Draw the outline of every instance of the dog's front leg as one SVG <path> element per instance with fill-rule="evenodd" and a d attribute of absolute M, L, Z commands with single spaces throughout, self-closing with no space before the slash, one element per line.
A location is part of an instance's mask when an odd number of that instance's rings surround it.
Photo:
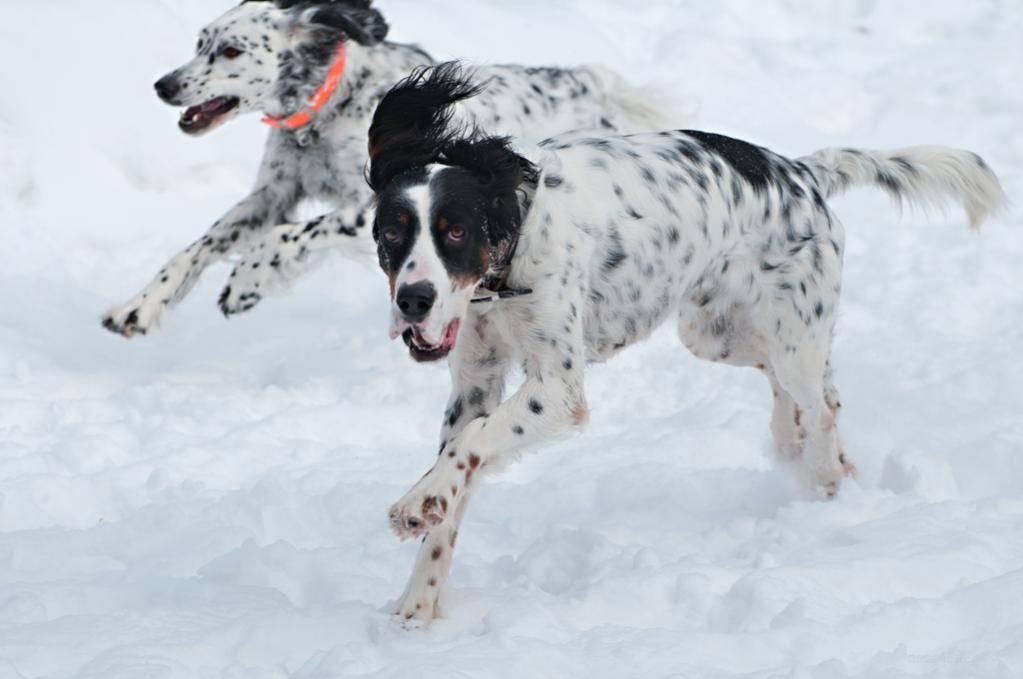
<path fill-rule="evenodd" d="M 480 317 L 467 326 L 449 363 L 453 388 L 444 416 L 441 432 L 440 454 L 444 454 L 450 440 L 458 436 L 472 420 L 487 416 L 498 408 L 503 398 L 505 379 L 511 364 L 511 351 L 501 340 L 486 317 Z M 427 622 L 438 616 L 438 598 L 441 586 L 448 574 L 460 523 L 468 504 L 467 494 L 472 490 L 467 486 L 450 520 L 431 528 L 419 550 L 412 576 L 396 607 L 395 614 L 404 625 L 412 621 Z M 452 494 L 457 495 L 457 487 L 452 486 Z"/>
<path fill-rule="evenodd" d="M 475 418 L 442 449 L 435 465 L 390 511 L 392 529 L 402 538 L 425 537 L 399 613 L 402 617 L 427 622 L 436 614 L 436 597 L 449 569 L 457 529 L 470 497 L 482 475 L 499 469 L 525 448 L 557 437 L 585 420 L 587 411 L 582 383 L 582 347 L 567 344 L 561 350 L 573 349 L 566 355 L 546 350 L 525 360 L 527 379 L 518 391 L 489 415 Z M 452 365 L 453 372 L 462 368 Z"/>
<path fill-rule="evenodd" d="M 207 233 L 167 262 L 149 284 L 131 300 L 107 313 L 102 321 L 104 327 L 127 338 L 146 334 L 155 328 L 165 311 L 183 299 L 194 286 L 202 272 L 210 265 L 242 247 L 270 224 L 279 223 L 285 212 L 295 206 L 297 191 L 293 182 L 282 180 L 272 185 L 261 185 L 214 224 Z"/>
<path fill-rule="evenodd" d="M 391 528 L 403 539 L 420 537 L 448 519 L 480 476 L 500 468 L 525 448 L 558 437 L 574 425 L 583 423 L 588 415 L 581 386 L 560 382 L 555 383 L 530 379 L 491 415 L 473 420 L 445 446 L 432 469 L 390 511 Z"/>
<path fill-rule="evenodd" d="M 220 310 L 227 316 L 248 311 L 268 295 L 286 288 L 289 282 L 305 271 L 313 253 L 329 250 L 339 251 L 347 255 L 369 261 L 375 249 L 370 232 L 375 205 L 370 198 L 364 198 L 359 202 L 305 223 L 281 225 L 271 230 L 252 247 L 235 267 L 219 299 Z"/>
<path fill-rule="evenodd" d="M 441 588 L 449 573 L 458 536 L 459 527 L 468 505 L 468 494 L 472 491 L 466 488 L 458 506 L 453 512 L 450 519 L 432 528 L 424 538 L 418 550 L 414 567 L 405 589 L 398 601 L 394 614 L 398 622 L 407 627 L 411 627 L 428 623 L 440 616 L 439 597 Z"/>

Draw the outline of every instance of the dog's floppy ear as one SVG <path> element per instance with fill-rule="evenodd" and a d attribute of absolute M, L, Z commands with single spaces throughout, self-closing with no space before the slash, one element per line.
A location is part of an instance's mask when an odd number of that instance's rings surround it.
<path fill-rule="evenodd" d="M 425 166 L 438 161 L 447 148 L 462 135 L 462 129 L 452 125 L 453 104 L 477 95 L 483 89 L 463 73 L 457 62 L 450 62 L 431 67 L 418 68 L 397 84 L 382 98 L 375 112 L 369 134 L 370 165 L 367 180 L 376 193 L 380 194 L 393 179 L 407 170 Z"/>
<path fill-rule="evenodd" d="M 310 18 L 313 23 L 338 29 L 360 44 L 370 46 L 382 42 L 387 35 L 390 28 L 379 11 L 371 7 L 369 2 L 330 2 L 322 5 Z"/>
<path fill-rule="evenodd" d="M 488 235 L 491 245 L 497 246 L 518 231 L 521 225 L 522 217 L 518 191 L 526 185 L 536 186 L 539 174 L 537 167 L 528 160 L 514 151 L 509 137 L 474 137 L 453 141 L 444 151 L 444 162 L 468 170 L 477 180 L 488 204 Z"/>
<path fill-rule="evenodd" d="M 276 4 L 280 9 L 298 11 L 301 23 L 339 33 L 354 41 L 367 46 L 376 45 L 385 39 L 390 29 L 381 13 L 371 6 L 372 0 L 276 0 Z"/>

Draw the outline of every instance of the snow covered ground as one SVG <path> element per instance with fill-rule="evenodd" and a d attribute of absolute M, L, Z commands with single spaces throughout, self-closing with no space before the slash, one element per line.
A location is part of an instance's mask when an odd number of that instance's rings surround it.
<path fill-rule="evenodd" d="M 1023 220 L 1017 208 L 972 235 L 960 214 L 899 216 L 881 195 L 862 191 L 835 203 L 849 233 L 845 294 L 833 360 L 844 399 L 843 437 L 862 474 L 832 502 L 814 501 L 769 456 L 769 390 L 760 375 L 699 362 L 682 351 L 670 328 L 588 376 L 593 422 L 585 432 L 528 458 L 480 491 L 465 523 L 442 619 L 429 629 L 409 633 L 393 626 L 386 613 L 411 568 L 415 544 L 399 544 L 386 528 L 386 509 L 430 464 L 447 385 L 446 370 L 411 365 L 400 343 L 386 343 L 386 285 L 374 268 L 332 258 L 285 296 L 227 323 L 214 305 L 228 267 L 213 269 L 157 335 L 126 342 L 100 329 L 99 314 L 136 291 L 168 256 L 195 237 L 245 190 L 254 174 L 264 130 L 249 118 L 195 141 L 178 134 L 175 113 L 151 95 L 152 80 L 187 57 L 197 28 L 232 3 L 220 0 L 36 0 L 4 3 L 0 34 L 0 661 L 0 678 L 84 677 L 101 679 L 410 677 L 1017 678 L 1023 676 Z M 708 2 L 675 0 L 381 0 L 398 40 L 419 41 L 438 56 L 540 63 L 600 62 L 653 89 L 706 129 L 736 134 L 793 155 L 830 145 L 887 147 L 936 142 L 977 150 L 1000 174 L 1011 198 L 1023 195 L 1023 5 L 1016 0 L 792 0 Z"/>

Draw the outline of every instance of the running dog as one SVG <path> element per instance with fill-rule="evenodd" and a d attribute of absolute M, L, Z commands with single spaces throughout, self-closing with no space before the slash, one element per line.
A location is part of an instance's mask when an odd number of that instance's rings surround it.
<path fill-rule="evenodd" d="M 128 338 L 153 331 L 164 313 L 188 294 L 206 267 L 233 254 L 243 255 L 219 301 L 226 316 L 250 309 L 274 286 L 300 273 L 310 252 L 333 248 L 370 259 L 373 248 L 367 225 L 372 222 L 373 199 L 365 180 L 367 133 L 373 111 L 381 96 L 416 67 L 432 63 L 431 57 L 418 47 L 384 41 L 389 27 L 370 0 L 247 0 L 200 31 L 195 58 L 156 82 L 156 93 L 169 105 L 185 107 L 178 126 L 189 135 L 201 135 L 244 113 L 262 112 L 272 128 L 254 189 L 200 238 L 165 264 L 150 284 L 129 301 L 104 316 L 103 326 Z M 596 128 L 642 131 L 663 126 L 660 113 L 613 73 L 597 67 L 569 69 L 510 66 L 481 67 L 479 74 L 491 82 L 486 92 L 465 105 L 458 117 L 469 123 L 536 140 L 571 129 Z M 308 222 L 292 223 L 294 209 L 309 198 L 337 208 L 334 212 Z"/>
<path fill-rule="evenodd" d="M 1005 198 L 998 180 L 979 155 L 941 147 L 914 147 L 898 151 L 824 150 L 794 161 L 746 142 L 706 132 L 678 131 L 622 136 L 608 132 L 575 132 L 549 139 L 522 156 L 508 140 L 453 123 L 453 107 L 485 91 L 453 64 L 417 71 L 382 98 L 370 131 L 370 184 L 379 199 L 373 229 L 380 265 L 391 281 L 392 338 L 402 337 L 416 361 L 449 360 L 453 389 L 442 428 L 438 461 L 390 511 L 391 526 L 402 539 L 425 537 L 410 581 L 397 609 L 401 619 L 427 622 L 438 614 L 436 599 L 449 570 L 460 520 L 481 476 L 503 467 L 525 449 L 553 439 L 588 420 L 583 373 L 588 362 L 603 361 L 644 338 L 667 319 L 675 318 L 682 343 L 699 358 L 762 371 L 774 391 L 772 434 L 780 454 L 794 462 L 807 484 L 829 497 L 855 468 L 840 447 L 836 425 L 840 403 L 828 363 L 840 291 L 844 230 L 826 200 L 856 186 L 878 186 L 899 201 L 929 205 L 959 202 L 974 226 L 1003 206 Z M 503 397 L 504 380 L 512 365 L 524 370 L 524 384 L 508 398 Z"/>

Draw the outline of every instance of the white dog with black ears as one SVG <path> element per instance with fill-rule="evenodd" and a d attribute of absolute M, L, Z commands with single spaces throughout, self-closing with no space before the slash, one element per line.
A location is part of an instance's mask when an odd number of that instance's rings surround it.
<path fill-rule="evenodd" d="M 414 74 L 382 98 L 370 132 L 370 183 L 378 198 L 374 232 L 381 266 L 391 279 L 392 337 L 402 336 L 416 360 L 437 360 L 449 355 L 453 386 L 437 462 L 391 510 L 391 526 L 402 539 L 426 536 L 397 614 L 404 620 L 427 622 L 437 615 L 438 592 L 449 570 L 460 520 L 481 475 L 502 467 L 525 448 L 553 439 L 587 420 L 584 374 L 587 362 L 606 360 L 675 316 L 683 344 L 700 358 L 762 370 L 775 392 L 772 431 L 779 452 L 795 462 L 809 485 L 830 496 L 855 468 L 840 448 L 836 425 L 839 403 L 828 366 L 839 294 L 844 246 L 843 228 L 825 200 L 855 186 L 876 185 L 900 201 L 922 204 L 962 203 L 972 224 L 977 224 L 1005 203 L 998 179 L 977 154 L 939 147 L 917 147 L 896 151 L 825 150 L 794 161 L 739 140 L 702 132 L 678 131 L 625 136 L 608 133 L 571 133 L 548 140 L 523 158 L 503 139 L 452 124 L 453 106 L 485 91 L 450 63 Z M 505 400 L 505 377 L 513 365 L 523 368 L 525 383 Z"/>
<path fill-rule="evenodd" d="M 373 197 L 364 179 L 369 121 L 380 97 L 415 67 L 432 63 L 431 57 L 418 47 L 384 41 L 389 26 L 370 0 L 247 0 L 201 30 L 194 59 L 157 81 L 156 92 L 166 103 L 184 108 L 179 125 L 186 134 L 200 135 L 240 115 L 260 111 L 272 128 L 254 189 L 198 239 L 166 263 L 144 290 L 103 317 L 104 327 L 127 338 L 152 332 L 165 312 L 188 294 L 206 267 L 235 253 L 242 256 L 219 300 L 226 316 L 248 310 L 273 288 L 302 272 L 311 251 L 334 249 L 369 259 L 373 249 L 367 225 L 372 222 Z M 492 82 L 486 93 L 470 102 L 461 113 L 465 121 L 535 141 L 572 129 L 597 128 L 637 131 L 661 128 L 665 116 L 615 74 L 598 67 L 562 69 L 510 65 L 481 67 L 480 74 Z M 293 223 L 295 209 L 308 200 L 329 204 L 335 211 L 311 221 Z"/>

